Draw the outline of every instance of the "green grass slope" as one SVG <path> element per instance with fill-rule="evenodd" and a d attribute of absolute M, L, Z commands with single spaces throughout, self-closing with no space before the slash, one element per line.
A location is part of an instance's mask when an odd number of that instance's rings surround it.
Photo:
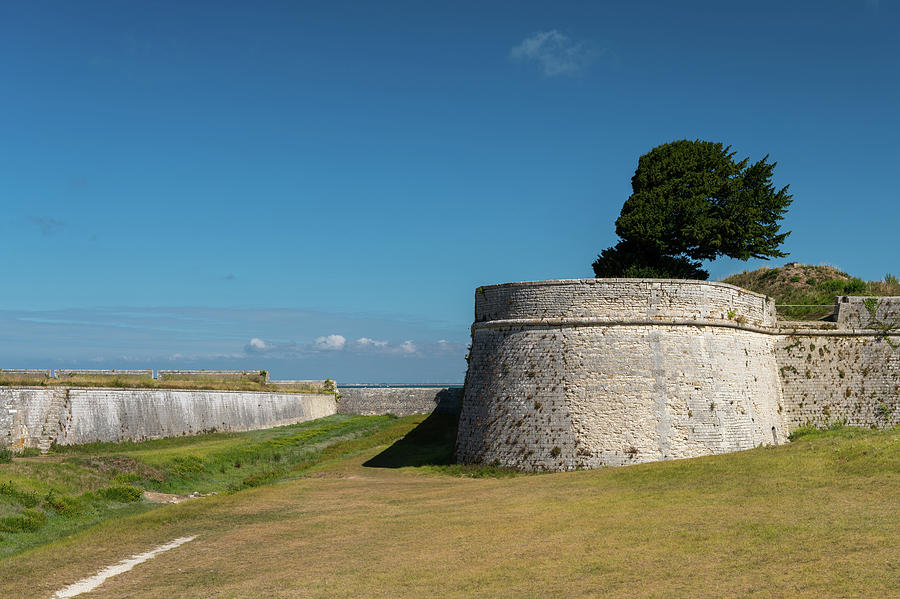
<path fill-rule="evenodd" d="M 121 559 L 184 536 L 197 535 L 197 539 L 105 582 L 91 597 L 574 597 L 900 597 L 900 564 L 897 541 L 900 536 L 900 430 L 840 429 L 802 433 L 791 444 L 717 456 L 590 471 L 496 478 L 447 477 L 454 420 L 417 417 L 401 420 L 367 437 L 358 437 L 304 471 L 284 476 L 278 483 L 204 498 L 106 522 L 57 541 L 0 561 L 0 597 L 46 596 Z"/>
<path fill-rule="evenodd" d="M 892 275 L 886 275 L 882 281 L 865 281 L 850 275 L 830 266 L 820 265 L 816 266 L 791 263 L 779 268 L 763 268 L 752 271 L 747 271 L 727 277 L 721 281 L 773 297 L 777 304 L 825 305 L 825 307 L 793 308 L 778 308 L 778 314 L 780 318 L 800 320 L 816 320 L 830 316 L 833 312 L 833 305 L 837 296 L 849 295 L 856 296 L 900 296 L 900 281 Z"/>
<path fill-rule="evenodd" d="M 57 447 L 48 457 L 16 458 L 7 463 L 0 463 L 0 557 L 43 544 L 110 518 L 116 518 L 161 507 L 144 499 L 144 491 L 179 495 L 232 492 L 272 482 L 315 465 L 356 442 L 376 443 L 394 439 L 406 430 L 402 428 L 395 432 L 398 420 L 389 416 L 372 417 L 337 415 L 300 424 L 240 433 L 219 433 L 163 439 L 138 443 L 97 443 L 77 446 Z"/>

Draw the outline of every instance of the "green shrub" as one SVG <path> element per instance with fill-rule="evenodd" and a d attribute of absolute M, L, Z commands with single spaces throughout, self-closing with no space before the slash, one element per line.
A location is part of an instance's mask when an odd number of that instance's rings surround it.
<path fill-rule="evenodd" d="M 129 484 L 141 481 L 141 478 L 137 473 L 131 472 L 125 473 L 118 473 L 114 478 L 114 482 L 122 484 Z"/>
<path fill-rule="evenodd" d="M 858 294 L 865 292 L 867 287 L 866 282 L 859 278 L 855 277 L 849 281 L 844 285 L 844 293 L 848 295 Z"/>
<path fill-rule="evenodd" d="M 58 514 L 66 517 L 75 515 L 80 513 L 85 510 L 85 505 L 77 498 L 65 495 L 59 495 L 50 490 L 44 499 L 44 504 Z"/>
<path fill-rule="evenodd" d="M 8 497 L 17 503 L 29 508 L 35 507 L 40 502 L 36 492 L 32 491 L 28 491 L 16 487 L 12 481 L 8 481 L 4 483 L 0 483 L 0 495 Z"/>
<path fill-rule="evenodd" d="M 46 514 L 40 511 L 32 509 L 24 509 L 21 513 L 14 515 L 0 518 L 0 531 L 13 533 L 24 532 L 32 532 L 40 529 L 46 521 Z"/>
<path fill-rule="evenodd" d="M 193 474 L 204 470 L 205 464 L 199 457 L 192 455 L 174 457 L 170 462 L 169 469 L 175 477 L 180 478 L 188 477 Z"/>
<path fill-rule="evenodd" d="M 9 463 L 12 461 L 13 453 L 12 451 L 6 448 L 0 448 L 0 464 L 5 463 Z"/>
<path fill-rule="evenodd" d="M 116 485 L 99 490 L 96 494 L 102 499 L 124 503 L 134 502 L 140 500 L 143 494 L 142 490 L 130 485 Z"/>

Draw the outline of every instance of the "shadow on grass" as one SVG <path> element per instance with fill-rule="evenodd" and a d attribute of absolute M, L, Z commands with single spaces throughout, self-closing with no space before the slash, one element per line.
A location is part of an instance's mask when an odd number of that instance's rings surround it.
<path fill-rule="evenodd" d="M 454 464 L 453 455 L 459 419 L 459 414 L 433 413 L 401 439 L 397 441 L 387 449 L 364 463 L 363 467 L 386 468 L 399 468 L 411 466 L 440 466 Z"/>

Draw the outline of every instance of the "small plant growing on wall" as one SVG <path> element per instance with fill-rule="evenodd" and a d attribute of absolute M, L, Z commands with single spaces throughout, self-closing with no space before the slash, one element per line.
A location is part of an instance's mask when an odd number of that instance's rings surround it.
<path fill-rule="evenodd" d="M 880 320 L 877 315 L 878 310 L 883 302 L 877 298 L 872 297 L 863 299 L 863 304 L 870 317 L 870 321 L 866 326 L 867 329 L 871 329 L 880 332 L 883 340 L 893 349 L 900 349 L 900 342 L 896 343 L 890 339 L 890 335 L 900 332 L 900 319 L 896 319 L 891 322 Z"/>

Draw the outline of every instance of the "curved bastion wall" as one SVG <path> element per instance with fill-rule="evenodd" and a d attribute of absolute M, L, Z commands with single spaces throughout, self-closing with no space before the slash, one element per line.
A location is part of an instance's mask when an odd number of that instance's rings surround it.
<path fill-rule="evenodd" d="M 567 470 L 723 453 L 786 441 L 780 382 L 775 358 L 774 304 L 764 296 L 722 283 L 655 279 L 580 279 L 506 284 L 482 287 L 476 291 L 475 319 L 457 443 L 458 461 L 492 463 L 529 470 Z"/>

